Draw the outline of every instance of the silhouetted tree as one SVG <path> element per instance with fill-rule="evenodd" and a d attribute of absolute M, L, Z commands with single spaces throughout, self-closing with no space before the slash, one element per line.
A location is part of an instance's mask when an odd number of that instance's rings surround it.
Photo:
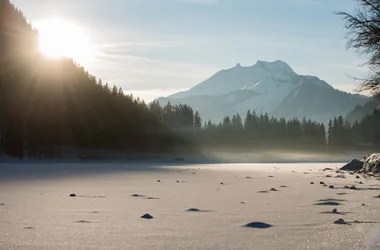
<path fill-rule="evenodd" d="M 195 127 L 196 131 L 199 131 L 200 130 L 202 125 L 201 118 L 198 111 L 196 111 L 194 117 L 194 129 Z"/>
<path fill-rule="evenodd" d="M 111 90 L 109 85 L 91 75 L 82 67 L 69 58 L 53 59 L 46 58 L 39 52 L 38 43 L 38 32 L 32 28 L 20 11 L 13 6 L 8 0 L 1 0 L 0 5 L 0 123 L 1 151 L 13 157 L 22 157 L 25 153 L 32 157 L 57 157 L 64 148 L 75 149 L 87 148 L 96 149 L 139 151 L 155 151 L 172 150 L 174 146 L 188 144 L 184 140 L 169 130 L 163 123 L 161 107 L 155 102 L 148 108 L 144 102 L 130 95 L 125 95 L 122 89 L 114 85 Z M 187 108 L 190 113 L 187 119 L 192 128 L 193 124 L 192 111 Z"/>
<path fill-rule="evenodd" d="M 328 124 L 328 145 L 332 145 L 332 140 L 333 124 L 331 118 Z"/>
<path fill-rule="evenodd" d="M 355 49 L 359 53 L 369 58 L 368 64 L 367 64 L 372 71 L 372 75 L 367 79 L 362 79 L 361 89 L 371 91 L 375 97 L 380 98 L 380 21 L 380 0 L 357 0 L 358 6 L 352 14 L 344 12 L 338 12 L 337 14 L 343 17 L 347 31 L 348 29 L 347 36 L 348 40 L 347 47 Z"/>

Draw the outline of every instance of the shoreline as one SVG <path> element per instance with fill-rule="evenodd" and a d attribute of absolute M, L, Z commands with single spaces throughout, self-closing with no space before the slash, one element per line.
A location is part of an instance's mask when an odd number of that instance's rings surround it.
<path fill-rule="evenodd" d="M 174 154 L 152 155 L 118 156 L 119 157 L 106 156 L 90 157 L 92 156 L 81 157 L 43 158 L 22 158 L 22 159 L 5 156 L 0 157 L 0 163 L 135 163 L 175 164 L 205 164 L 242 163 L 271 163 L 275 164 L 286 163 L 346 163 L 354 159 L 361 159 L 370 153 L 366 152 L 349 152 L 336 154 L 334 153 L 286 152 L 267 152 L 241 153 L 218 152 L 207 154 L 184 154 L 180 155 Z"/>

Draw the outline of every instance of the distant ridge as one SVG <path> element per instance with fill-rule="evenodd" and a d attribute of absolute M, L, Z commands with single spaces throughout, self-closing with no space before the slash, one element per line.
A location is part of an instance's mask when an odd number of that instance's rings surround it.
<path fill-rule="evenodd" d="M 232 68 L 220 70 L 209 78 L 198 84 L 189 90 L 176 93 L 165 98 L 158 99 L 161 104 L 165 104 L 169 101 L 173 104 L 177 104 L 181 103 L 190 105 L 195 109 L 199 111 L 203 119 L 217 121 L 228 115 L 239 113 L 244 114 L 249 110 L 254 110 L 258 113 L 267 113 L 271 115 L 289 118 L 295 117 L 302 118 L 303 116 L 320 121 L 324 121 L 338 115 L 345 115 L 352 110 L 355 106 L 364 104 L 368 99 L 367 97 L 355 94 L 351 94 L 335 89 L 329 84 L 315 76 L 303 75 L 297 74 L 286 62 L 279 60 L 271 62 L 258 60 L 254 65 L 245 67 L 238 63 Z"/>

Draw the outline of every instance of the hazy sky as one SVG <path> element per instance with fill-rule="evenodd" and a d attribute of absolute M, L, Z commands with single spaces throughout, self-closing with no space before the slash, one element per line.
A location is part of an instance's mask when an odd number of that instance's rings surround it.
<path fill-rule="evenodd" d="M 122 87 L 127 92 L 131 92 L 149 101 L 156 97 L 170 94 L 193 86 L 210 76 L 220 69 L 234 67 L 238 62 L 245 66 L 251 66 L 258 60 L 274 61 L 278 59 L 287 62 L 297 73 L 317 76 L 337 88 L 349 91 L 354 88 L 354 81 L 346 75 L 362 77 L 366 69 L 359 67 L 364 61 L 353 52 L 345 49 L 345 31 L 341 19 L 333 13 L 337 11 L 353 11 L 356 0 L 136 0 L 15 0 L 11 1 L 23 11 L 29 21 L 33 22 L 56 17 L 64 19 L 82 27 L 90 33 L 92 41 L 97 47 L 99 52 L 94 61 L 86 62 L 84 66 L 94 75 L 108 82 Z"/>

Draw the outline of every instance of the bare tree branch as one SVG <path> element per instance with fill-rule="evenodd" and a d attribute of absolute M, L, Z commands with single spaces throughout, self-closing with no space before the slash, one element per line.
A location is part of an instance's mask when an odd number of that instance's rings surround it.
<path fill-rule="evenodd" d="M 351 48 L 356 50 L 360 54 L 368 57 L 367 67 L 374 72 L 366 79 L 360 79 L 360 91 L 369 91 L 376 97 L 380 98 L 380 0 L 357 0 L 358 4 L 358 8 L 354 10 L 353 14 L 342 12 L 337 12 L 336 14 L 343 17 L 342 18 L 345 22 L 345 27 L 347 30 L 346 36 L 347 40 L 347 48 Z"/>
<path fill-rule="evenodd" d="M 379 4 L 379 2 L 377 1 L 362 0 L 364 3 L 364 7 L 365 5 L 369 6 L 375 10 L 375 11 L 380 12 L 380 10 L 379 6 L 375 6 L 375 4 Z"/>

